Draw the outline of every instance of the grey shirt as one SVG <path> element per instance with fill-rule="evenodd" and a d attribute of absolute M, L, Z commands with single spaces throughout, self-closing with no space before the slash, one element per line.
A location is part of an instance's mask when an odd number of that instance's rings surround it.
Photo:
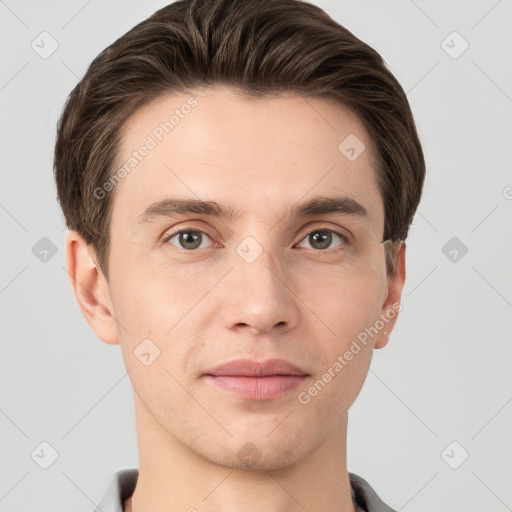
<path fill-rule="evenodd" d="M 124 512 L 124 501 L 133 494 L 136 484 L 138 476 L 138 469 L 123 469 L 115 473 L 102 499 L 93 512 Z M 349 473 L 349 478 L 351 486 L 353 500 L 366 512 L 396 512 L 382 501 L 366 480 L 353 473 Z"/>

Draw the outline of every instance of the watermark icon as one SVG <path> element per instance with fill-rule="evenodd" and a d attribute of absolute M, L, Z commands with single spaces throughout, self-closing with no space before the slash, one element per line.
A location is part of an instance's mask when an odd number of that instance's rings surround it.
<path fill-rule="evenodd" d="M 42 31 L 31 43 L 31 48 L 43 59 L 47 59 L 58 49 L 59 45 L 56 39 L 52 35 L 45 31 Z"/>
<path fill-rule="evenodd" d="M 102 186 L 94 189 L 93 194 L 95 198 L 100 200 L 104 198 L 108 192 L 111 192 L 133 169 L 137 167 L 142 160 L 163 140 L 165 136 L 172 132 L 180 123 L 190 113 L 192 109 L 198 105 L 198 100 L 191 96 L 185 103 L 175 110 L 168 120 L 159 123 L 146 138 L 144 142 L 138 149 L 133 151 L 130 157 L 123 162 L 122 164 Z"/>
<path fill-rule="evenodd" d="M 465 38 L 457 31 L 452 31 L 441 43 L 441 48 L 453 59 L 457 59 L 469 48 L 469 44 Z"/>
<path fill-rule="evenodd" d="M 158 346 L 150 339 L 146 338 L 135 348 L 133 352 L 135 356 L 143 365 L 148 366 L 150 365 L 160 356 L 161 352 Z"/>
<path fill-rule="evenodd" d="M 251 442 L 248 442 L 237 452 L 237 456 L 242 463 L 247 467 L 252 467 L 259 461 L 261 457 L 261 453 L 257 447 Z"/>
<path fill-rule="evenodd" d="M 503 189 L 503 194 L 504 198 L 508 200 L 512 200 L 512 186 L 508 186 Z"/>
<path fill-rule="evenodd" d="M 59 455 L 57 451 L 51 444 L 46 441 L 42 441 L 31 453 L 31 457 L 34 461 L 37 464 L 43 469 L 47 469 L 58 459 Z"/>
<path fill-rule="evenodd" d="M 47 237 L 42 237 L 32 248 L 32 252 L 42 263 L 46 263 L 51 260 L 58 250 L 57 246 Z"/>
<path fill-rule="evenodd" d="M 469 458 L 469 454 L 461 444 L 456 441 L 452 441 L 441 453 L 441 458 L 453 469 L 457 469 Z"/>
<path fill-rule="evenodd" d="M 350 161 L 354 161 L 365 151 L 366 147 L 364 143 L 354 134 L 350 134 L 339 144 L 338 148 L 341 153 Z"/>
<path fill-rule="evenodd" d="M 339 355 L 334 363 L 324 372 L 320 378 L 305 391 L 300 392 L 297 399 L 301 404 L 306 405 L 310 403 L 311 399 L 318 395 L 326 386 L 330 382 L 337 376 L 362 349 L 360 343 L 367 346 L 369 338 L 374 338 L 386 325 L 391 320 L 401 311 L 403 307 L 401 303 L 396 302 L 385 313 L 381 313 L 379 319 L 371 326 L 363 329 L 353 341 L 350 347 L 343 355 Z"/>
<path fill-rule="evenodd" d="M 456 263 L 460 261 L 468 251 L 468 247 L 457 237 L 452 237 L 441 249 L 442 252 L 451 262 Z"/>
<path fill-rule="evenodd" d="M 236 248 L 237 254 L 249 264 L 253 262 L 260 256 L 263 251 L 262 246 L 252 237 L 248 235 Z"/>

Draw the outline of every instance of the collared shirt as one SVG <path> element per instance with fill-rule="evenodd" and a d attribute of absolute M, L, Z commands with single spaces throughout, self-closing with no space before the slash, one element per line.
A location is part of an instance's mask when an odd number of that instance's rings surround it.
<path fill-rule="evenodd" d="M 102 499 L 93 512 L 124 512 L 124 503 L 134 492 L 138 477 L 138 469 L 124 469 L 116 472 L 112 478 L 107 490 Z M 382 501 L 366 480 L 356 474 L 348 472 L 351 488 L 353 501 L 366 512 L 396 512 Z"/>

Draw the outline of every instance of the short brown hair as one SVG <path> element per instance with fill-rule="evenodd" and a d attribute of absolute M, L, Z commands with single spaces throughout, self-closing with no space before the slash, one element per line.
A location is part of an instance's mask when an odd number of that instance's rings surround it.
<path fill-rule="evenodd" d="M 109 227 L 114 193 L 100 199 L 94 192 L 112 177 L 124 124 L 135 110 L 164 94 L 224 83 L 253 97 L 287 91 L 333 100 L 356 113 L 369 133 L 378 154 L 377 178 L 385 209 L 383 241 L 398 242 L 405 240 L 421 196 L 425 174 L 424 157 L 406 94 L 379 54 L 330 17 L 318 7 L 300 0 L 180 0 L 161 9 L 134 27 L 99 54 L 90 65 L 85 75 L 70 94 L 58 125 L 54 165 L 59 200 L 69 229 L 75 230 L 95 249 L 100 267 L 108 280 Z M 388 276 L 394 273 L 394 254 L 397 243 L 386 243 L 386 265 Z"/>

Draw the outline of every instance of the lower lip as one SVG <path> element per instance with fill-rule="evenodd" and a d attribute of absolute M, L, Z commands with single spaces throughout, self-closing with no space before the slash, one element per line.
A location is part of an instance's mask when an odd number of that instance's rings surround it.
<path fill-rule="evenodd" d="M 230 391 L 245 399 L 256 400 L 270 400 L 278 398 L 286 394 L 301 384 L 306 380 L 307 376 L 287 375 L 278 375 L 263 377 L 235 376 L 216 376 L 208 375 L 207 379 L 220 388 Z"/>

